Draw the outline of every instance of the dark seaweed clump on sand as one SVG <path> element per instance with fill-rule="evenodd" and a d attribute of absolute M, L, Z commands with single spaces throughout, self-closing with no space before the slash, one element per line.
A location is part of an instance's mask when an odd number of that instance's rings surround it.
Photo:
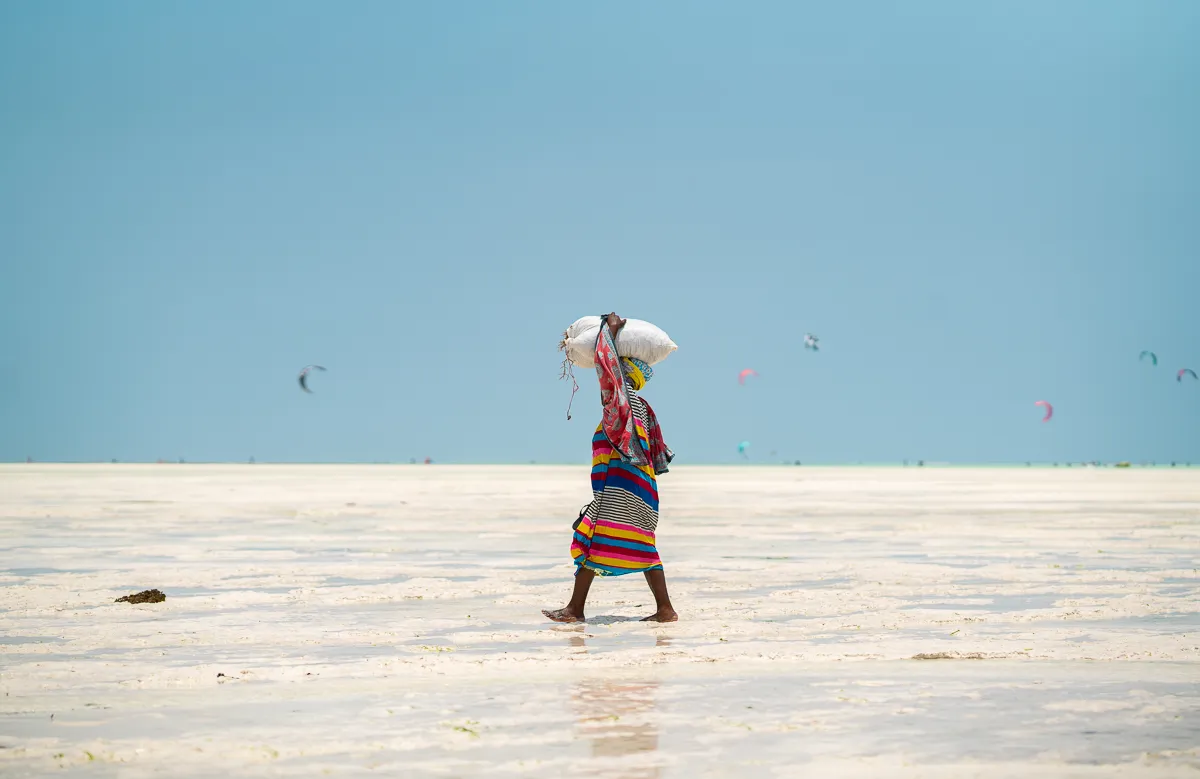
<path fill-rule="evenodd" d="M 139 592 L 138 593 L 117 598 L 115 602 L 127 602 L 132 604 L 151 603 L 159 603 L 165 601 L 166 597 L 164 593 L 157 589 L 152 589 Z"/>

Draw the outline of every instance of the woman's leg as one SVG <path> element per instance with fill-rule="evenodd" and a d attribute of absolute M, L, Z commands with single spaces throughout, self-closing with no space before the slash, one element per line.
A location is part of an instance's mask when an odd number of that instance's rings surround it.
<path fill-rule="evenodd" d="M 557 622 L 580 622 L 585 621 L 584 608 L 591 583 L 595 576 L 595 572 L 585 567 L 580 567 L 576 573 L 573 592 L 570 602 L 565 608 L 557 610 L 543 610 L 543 614 L 548 618 Z"/>
<path fill-rule="evenodd" d="M 656 612 L 642 621 L 673 622 L 678 620 L 678 616 L 671 604 L 663 568 L 645 571 L 645 577 L 656 601 Z"/>

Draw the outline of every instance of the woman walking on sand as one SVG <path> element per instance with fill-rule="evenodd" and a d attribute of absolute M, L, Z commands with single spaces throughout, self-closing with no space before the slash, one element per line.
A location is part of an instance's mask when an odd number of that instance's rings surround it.
<path fill-rule="evenodd" d="M 595 363 L 600 384 L 603 415 L 592 441 L 593 461 L 591 476 L 593 499 L 576 520 L 570 551 L 576 565 L 574 588 L 570 601 L 563 609 L 542 611 L 547 618 L 559 622 L 585 622 L 584 608 L 590 586 L 596 575 L 604 576 L 643 572 L 656 601 L 656 612 L 643 621 L 674 622 L 678 617 L 670 602 L 663 566 L 656 549 L 655 532 L 658 519 L 657 475 L 665 473 L 674 455 L 665 443 L 651 407 L 637 395 L 652 375 L 650 366 L 639 360 L 619 356 L 615 340 L 626 321 L 611 312 L 597 337 Z"/>

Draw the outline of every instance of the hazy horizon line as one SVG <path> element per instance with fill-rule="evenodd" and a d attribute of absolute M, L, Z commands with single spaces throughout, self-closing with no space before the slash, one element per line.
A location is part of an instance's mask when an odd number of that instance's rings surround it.
<path fill-rule="evenodd" d="M 1119 465 L 1131 467 L 1187 468 L 1193 466 L 1190 461 L 1073 461 L 915 461 L 859 461 L 855 462 L 821 461 L 808 462 L 798 461 L 763 462 L 749 461 L 679 463 L 673 467 L 777 467 L 844 468 L 863 467 L 930 468 L 979 467 L 1113 467 Z M 588 465 L 584 462 L 538 461 L 518 462 L 446 461 L 370 461 L 348 460 L 313 461 L 269 460 L 111 460 L 0 460 L 0 465 L 273 465 L 299 466 L 304 465 L 435 466 L 510 466 L 514 467 L 543 466 L 583 467 Z"/>

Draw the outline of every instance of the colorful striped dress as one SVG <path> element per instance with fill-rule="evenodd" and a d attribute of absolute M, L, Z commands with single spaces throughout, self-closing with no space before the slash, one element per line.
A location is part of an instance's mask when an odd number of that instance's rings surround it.
<path fill-rule="evenodd" d="M 612 444 L 601 422 L 592 439 L 592 462 L 591 479 L 593 499 L 576 521 L 570 552 L 578 569 L 585 567 L 601 575 L 615 575 L 661 569 L 662 564 L 657 551 L 655 533 L 658 520 L 659 502 L 655 467 L 652 462 L 639 465 L 626 461 Z M 650 450 L 647 405 L 627 381 L 626 392 L 634 420 L 635 444 L 648 454 Z"/>

